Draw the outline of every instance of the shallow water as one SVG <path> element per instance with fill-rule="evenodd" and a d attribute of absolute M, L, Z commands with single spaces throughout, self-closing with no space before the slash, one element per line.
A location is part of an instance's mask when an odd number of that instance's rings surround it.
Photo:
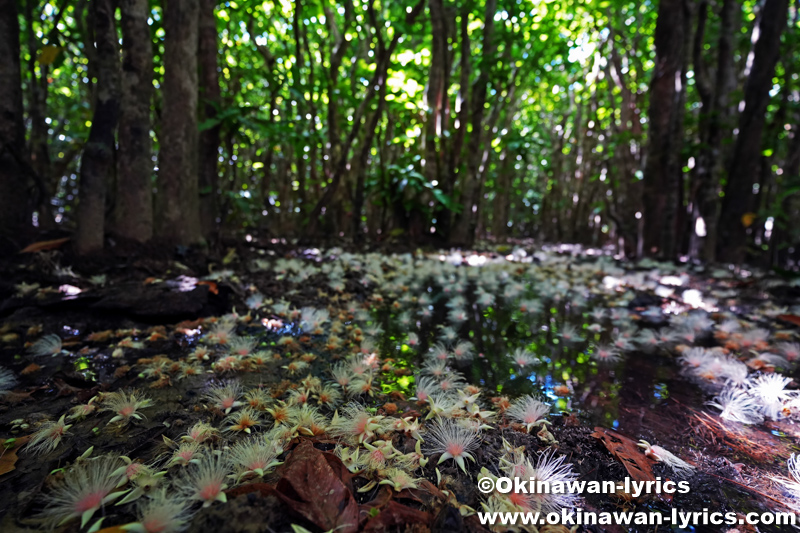
<path fill-rule="evenodd" d="M 694 384 L 688 383 L 674 359 L 660 351 L 649 353 L 638 351 L 628 352 L 616 363 L 599 363 L 589 356 L 598 344 L 607 343 L 614 328 L 608 317 L 601 322 L 605 332 L 597 333 L 589 332 L 590 312 L 597 306 L 603 306 L 603 302 L 578 310 L 567 305 L 545 300 L 543 313 L 534 315 L 498 304 L 469 314 L 469 319 L 458 328 L 458 340 L 466 340 L 475 344 L 476 354 L 470 363 L 453 363 L 453 367 L 465 375 L 468 382 L 478 384 L 497 395 L 505 395 L 512 398 L 533 393 L 554 406 L 552 411 L 573 414 L 588 425 L 600 425 L 634 434 L 641 430 L 641 417 L 635 414 L 644 409 L 662 409 L 670 397 L 689 405 L 701 405 L 704 396 Z M 397 322 L 398 312 L 374 312 L 375 322 L 384 327 L 384 333 L 380 346 L 382 351 L 414 368 L 421 367 L 428 348 L 435 342 L 437 331 L 449 324 L 443 298 L 434 298 L 432 319 L 426 323 L 416 325 L 420 331 L 420 344 L 416 350 L 405 344 L 408 331 Z M 522 347 L 537 356 L 539 363 L 520 369 L 513 364 L 507 355 Z M 567 343 L 558 337 L 558 332 L 566 323 L 577 328 L 584 341 Z M 413 379 L 406 387 L 413 392 Z M 430 287 L 435 294 L 437 287 Z"/>

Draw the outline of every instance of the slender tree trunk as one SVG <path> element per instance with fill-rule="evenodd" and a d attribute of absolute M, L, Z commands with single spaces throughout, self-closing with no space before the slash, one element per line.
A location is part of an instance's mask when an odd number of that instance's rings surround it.
<path fill-rule="evenodd" d="M 490 70 L 497 48 L 494 37 L 495 27 L 494 17 L 497 11 L 497 0 L 487 0 L 485 8 L 484 24 L 482 40 L 482 63 L 480 73 L 472 89 L 471 102 L 471 123 L 472 129 L 467 147 L 467 167 L 464 181 L 461 203 L 463 210 L 459 215 L 453 231 L 452 240 L 458 243 L 470 246 L 474 240 L 478 214 L 477 209 L 478 195 L 481 189 L 480 160 L 482 153 L 481 144 L 484 140 L 484 125 L 483 121 L 490 77 Z"/>
<path fill-rule="evenodd" d="M 664 258 L 673 259 L 682 251 L 686 217 L 684 201 L 685 179 L 683 171 L 682 153 L 685 133 L 684 128 L 687 78 L 686 74 L 689 63 L 689 54 L 691 38 L 692 12 L 686 0 L 681 2 L 683 17 L 682 25 L 684 29 L 681 61 L 677 83 L 670 134 L 669 174 L 667 176 L 667 195 L 665 209 L 665 219 L 661 233 L 661 247 Z"/>
<path fill-rule="evenodd" d="M 292 65 L 292 79 L 295 95 L 303 95 L 299 97 L 295 96 L 296 105 L 291 113 L 298 117 L 295 127 L 298 131 L 304 127 L 300 124 L 306 120 L 305 97 L 306 87 L 303 81 L 301 72 L 305 65 L 301 36 L 302 12 L 303 4 L 302 0 L 293 1 L 294 9 L 292 25 L 295 46 L 295 60 Z M 305 152 L 299 149 L 296 161 L 298 188 L 297 193 L 300 213 L 305 213 L 307 208 L 307 190 L 306 178 L 307 164 L 304 158 Z"/>
<path fill-rule="evenodd" d="M 366 121 L 366 126 L 360 152 L 353 164 L 352 172 L 356 179 L 352 200 L 352 214 L 350 222 L 350 230 L 354 242 L 359 243 L 363 241 L 363 234 L 361 226 L 361 217 L 364 204 L 366 169 L 369 156 L 383 113 L 385 105 L 386 89 L 385 83 L 381 83 L 376 108 L 370 119 Z M 389 62 L 389 58 L 385 57 L 387 52 L 384 40 L 381 33 L 381 27 L 378 21 L 374 7 L 371 3 L 367 8 L 370 23 L 375 30 L 378 43 L 376 61 L 378 65 Z"/>
<path fill-rule="evenodd" d="M 452 200 L 455 186 L 462 158 L 462 154 L 469 116 L 469 101 L 471 66 L 471 48 L 469 34 L 469 20 L 470 6 L 468 2 L 463 2 L 460 9 L 459 18 L 459 44 L 460 50 L 459 71 L 459 89 L 456 110 L 457 115 L 453 139 L 449 150 L 446 173 L 444 177 L 442 188 L 444 194 Z M 437 214 L 437 220 L 441 221 L 440 234 L 445 241 L 449 241 L 451 236 L 451 225 L 455 216 L 450 209 L 442 208 L 441 212 Z"/>
<path fill-rule="evenodd" d="M 52 172 L 52 162 L 49 150 L 49 127 L 46 122 L 47 108 L 49 65 L 40 64 L 37 58 L 41 42 L 40 37 L 34 27 L 34 19 L 39 16 L 37 0 L 25 0 L 25 17 L 27 25 L 27 40 L 29 57 L 28 62 L 28 70 L 30 75 L 27 116 L 30 124 L 29 149 L 29 158 L 32 170 L 39 176 L 44 187 L 40 187 L 36 206 L 39 212 L 39 227 L 46 229 L 53 228 L 55 224 L 50 208 Z M 63 13 L 64 7 L 60 8 L 59 14 Z"/>
<path fill-rule="evenodd" d="M 105 204 L 106 186 L 113 171 L 115 142 L 115 133 L 119 116 L 119 88 L 120 84 L 118 38 L 115 22 L 114 8 L 111 0 L 93 0 L 90 7 L 90 16 L 94 27 L 96 75 L 94 114 L 88 140 L 84 148 L 80 169 L 79 200 L 77 218 L 76 249 L 81 255 L 102 249 L 105 229 Z"/>
<path fill-rule="evenodd" d="M 429 0 L 429 9 L 431 22 L 432 56 L 428 80 L 428 88 L 426 96 L 427 104 L 427 112 L 425 130 L 425 175 L 429 182 L 441 182 L 442 166 L 442 159 L 446 156 L 444 152 L 445 143 L 441 139 L 447 127 L 445 120 L 445 103 L 449 82 L 447 34 L 443 0 Z"/>
<path fill-rule="evenodd" d="M 745 84 L 744 107 L 739 117 L 738 134 L 729 169 L 719 222 L 718 258 L 726 262 L 741 262 L 744 258 L 747 241 L 747 231 L 741 217 L 753 209 L 753 187 L 760 159 L 762 134 L 772 81 L 779 56 L 781 35 L 787 26 L 788 12 L 788 0 L 765 0 L 757 25 L 758 36 L 754 48 L 752 68 Z"/>
<path fill-rule="evenodd" d="M 684 5 L 682 0 L 661 0 L 658 10 L 655 38 L 656 54 L 656 66 L 650 89 L 650 100 L 647 160 L 644 173 L 644 254 L 649 255 L 662 255 L 664 251 L 664 227 L 675 222 L 674 218 L 666 219 L 672 208 L 668 203 L 674 201 L 674 195 L 669 193 L 674 184 L 673 173 L 680 171 L 675 166 L 678 147 L 674 146 L 676 128 L 682 127 L 677 123 L 681 116 L 677 108 L 681 99 L 685 36 Z"/>
<path fill-rule="evenodd" d="M 363 241 L 363 232 L 361 226 L 361 216 L 364 204 L 365 184 L 365 177 L 369 155 L 382 117 L 384 112 L 386 91 L 386 87 L 384 83 L 380 89 L 376 108 L 367 124 L 365 135 L 362 144 L 359 156 L 355 164 L 356 177 L 356 186 L 353 201 L 352 232 L 354 242 L 359 243 Z"/>
<path fill-rule="evenodd" d="M 772 171 L 774 165 L 778 160 L 776 149 L 769 152 L 763 151 L 760 158 L 760 167 L 759 188 L 756 203 L 760 212 L 777 213 L 773 220 L 773 230 L 767 234 L 764 219 L 760 219 L 754 228 L 758 242 L 769 245 L 769 253 L 760 257 L 765 267 L 777 264 L 778 248 L 785 245 L 785 233 L 782 229 L 786 219 L 780 212 L 784 206 L 784 202 L 777 202 L 780 191 L 790 189 L 792 184 Z M 797 91 L 792 91 L 793 80 L 796 76 L 797 63 L 794 59 L 794 50 L 789 46 L 785 46 L 780 61 L 783 67 L 783 78 L 781 82 L 781 100 L 777 110 L 772 116 L 764 136 L 763 143 L 764 148 L 774 147 L 774 140 L 779 139 L 786 125 L 796 121 L 792 100 Z M 792 159 L 792 140 L 787 139 L 786 143 L 790 148 L 782 164 L 783 171 L 788 174 Z M 794 26 L 790 20 L 789 27 Z M 792 37 L 787 34 L 787 40 Z"/>
<path fill-rule="evenodd" d="M 329 161 L 326 174 L 330 173 L 330 167 L 339 159 L 340 139 L 338 116 L 338 108 L 341 103 L 337 89 L 340 79 L 340 67 L 349 48 L 350 41 L 345 39 L 345 34 L 349 31 L 354 19 L 354 6 L 352 0 L 344 1 L 344 24 L 341 29 L 336 26 L 336 17 L 330 9 L 326 7 L 326 18 L 334 41 L 331 47 L 329 66 L 327 73 L 327 94 L 328 98 L 327 117 L 329 148 Z"/>
<path fill-rule="evenodd" d="M 513 171 L 513 154 L 506 148 L 500 156 L 500 168 L 497 177 L 496 196 L 494 200 L 494 210 L 492 214 L 492 233 L 497 242 L 505 242 L 508 232 L 508 226 L 510 206 L 510 201 L 511 175 Z"/>
<path fill-rule="evenodd" d="M 637 256 L 638 233 L 636 213 L 641 211 L 641 191 L 639 180 L 634 177 L 639 165 L 634 148 L 627 147 L 613 151 L 620 177 L 620 185 L 611 197 L 606 199 L 610 217 L 616 226 L 617 234 L 623 239 L 623 251 L 628 258 Z M 641 133 L 639 115 L 635 94 L 629 88 L 622 61 L 617 49 L 616 41 L 611 33 L 609 38 L 611 62 L 606 68 L 609 77 L 620 91 L 621 103 L 619 110 L 620 120 L 611 122 L 612 132 L 616 135 L 630 136 L 636 139 Z M 616 100 L 613 86 L 609 84 L 609 92 L 608 101 L 615 106 Z"/>
<path fill-rule="evenodd" d="M 17 10 L 18 0 L 0 0 L 0 251 L 10 249 L 18 249 L 22 243 L 19 239 L 27 233 L 29 225 L 28 212 L 28 184 L 22 169 L 20 159 L 25 151 L 25 135 L 23 117 L 23 107 L 20 58 L 20 30 Z"/>
<path fill-rule="evenodd" d="M 789 258 L 789 251 L 790 246 L 794 248 L 794 254 L 796 258 L 800 247 L 800 194 L 795 193 L 794 195 L 786 195 L 782 202 L 782 208 L 785 218 L 776 220 L 777 232 L 772 238 L 777 244 L 773 247 L 776 257 L 776 263 L 784 266 Z M 787 156 L 785 163 L 784 183 L 800 183 L 800 122 L 795 122 Z"/>
<path fill-rule="evenodd" d="M 153 205 L 152 184 L 153 170 L 150 109 L 153 91 L 153 58 L 151 34 L 148 23 L 149 11 L 148 0 L 121 0 L 120 5 L 123 42 L 122 47 L 123 57 L 121 83 L 117 193 L 115 209 L 115 231 L 121 236 L 141 242 L 149 241 L 153 234 Z"/>
<path fill-rule="evenodd" d="M 198 57 L 200 72 L 200 80 L 201 120 L 213 119 L 217 114 L 221 101 L 217 58 L 219 54 L 217 41 L 218 37 L 215 14 L 216 0 L 200 0 Z M 220 128 L 218 124 L 199 133 L 199 170 L 200 214 L 203 234 L 207 239 L 215 232 L 219 215 L 218 199 Z M 264 172 L 271 172 L 268 165 Z"/>
<path fill-rule="evenodd" d="M 719 15 L 719 37 L 717 51 L 716 71 L 713 85 L 709 84 L 707 91 L 713 93 L 703 98 L 702 121 L 704 125 L 703 148 L 698 156 L 696 169 L 697 189 L 695 193 L 696 215 L 702 217 L 706 230 L 706 235 L 701 256 L 707 261 L 714 261 L 716 256 L 716 245 L 719 198 L 719 180 L 723 168 L 722 143 L 725 133 L 731 131 L 728 126 L 730 106 L 728 100 L 729 94 L 734 90 L 736 83 L 734 72 L 734 58 L 737 11 L 741 10 L 740 0 L 723 0 Z M 702 60 L 701 44 L 695 46 L 695 69 L 705 72 Z M 705 79 L 705 73 L 701 77 Z M 690 230 L 694 232 L 693 226 Z"/>
<path fill-rule="evenodd" d="M 198 80 L 197 64 L 199 0 L 167 0 L 164 15 L 165 41 L 161 149 L 158 179 L 158 197 L 157 224 L 159 237 L 167 242 L 185 245 L 202 242 L 202 236 L 199 212 L 199 196 L 197 171 L 198 157 L 197 153 L 198 141 L 197 118 Z"/>

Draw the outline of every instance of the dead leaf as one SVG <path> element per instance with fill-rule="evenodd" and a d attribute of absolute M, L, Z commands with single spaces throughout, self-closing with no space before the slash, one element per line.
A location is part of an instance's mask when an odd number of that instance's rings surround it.
<path fill-rule="evenodd" d="M 378 509 L 382 508 L 391 501 L 393 494 L 392 489 L 385 485 L 379 485 L 378 492 L 376 496 L 371 500 L 359 506 L 361 514 L 369 514 L 373 508 Z"/>
<path fill-rule="evenodd" d="M 31 363 L 23 369 L 20 373 L 22 375 L 30 375 L 37 372 L 41 370 L 41 366 L 35 363 Z"/>
<path fill-rule="evenodd" d="M 655 481 L 655 477 L 652 470 L 653 461 L 646 456 L 638 446 L 637 442 L 612 430 L 599 427 L 595 427 L 595 431 L 591 436 L 596 438 L 601 441 L 611 454 L 623 464 L 632 479 L 636 481 Z"/>
<path fill-rule="evenodd" d="M 15 404 L 30 399 L 33 391 L 25 392 L 18 392 L 10 391 L 5 394 L 3 398 L 5 402 L 11 404 Z"/>
<path fill-rule="evenodd" d="M 196 284 L 199 285 L 206 285 L 208 288 L 209 292 L 213 294 L 218 295 L 219 293 L 218 287 L 216 283 L 212 281 L 200 281 Z"/>
<path fill-rule="evenodd" d="M 325 531 L 334 530 L 338 533 L 354 532 L 358 530 L 358 506 L 351 491 L 346 484 L 349 480 L 344 481 L 336 474 L 347 470 L 343 465 L 334 469 L 330 463 L 342 462 L 335 456 L 315 449 L 311 441 L 304 440 L 292 452 L 280 468 L 281 479 L 277 482 L 275 494 L 295 512 Z"/>
<path fill-rule="evenodd" d="M 58 391 L 58 397 L 65 396 L 76 393 L 82 390 L 82 389 L 69 384 L 64 379 L 60 378 L 53 378 L 53 384 Z"/>
<path fill-rule="evenodd" d="M 36 252 L 57 249 L 70 240 L 69 236 L 64 238 L 56 239 L 52 240 L 35 242 L 27 246 L 18 253 L 34 253 Z"/>
<path fill-rule="evenodd" d="M 98 342 L 106 342 L 110 340 L 114 336 L 114 332 L 111 330 L 104 330 L 106 331 L 94 332 L 87 336 L 87 341 Z"/>
<path fill-rule="evenodd" d="M 800 326 L 800 316 L 788 314 L 783 314 L 785 315 L 778 315 L 777 318 L 779 320 L 790 323 L 796 326 Z"/>
<path fill-rule="evenodd" d="M 225 491 L 226 496 L 230 498 L 235 498 L 241 495 L 253 493 L 258 493 L 262 496 L 275 495 L 275 487 L 266 483 L 247 483 Z"/>
<path fill-rule="evenodd" d="M 15 464 L 18 460 L 17 451 L 27 442 L 31 435 L 27 435 L 16 439 L 13 447 L 5 450 L 0 457 L 0 476 L 12 471 L 15 469 Z"/>

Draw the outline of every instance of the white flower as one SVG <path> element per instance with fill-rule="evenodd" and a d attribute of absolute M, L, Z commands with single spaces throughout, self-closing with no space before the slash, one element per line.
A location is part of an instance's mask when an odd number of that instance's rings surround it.
<path fill-rule="evenodd" d="M 10 370 L 0 366 L 0 396 L 5 394 L 15 387 L 18 381 L 14 373 Z"/>
<path fill-rule="evenodd" d="M 525 396 L 514 401 L 510 408 L 506 411 L 506 415 L 510 418 L 524 424 L 529 432 L 534 426 L 548 423 L 544 418 L 550 410 L 550 406 L 538 400 L 532 396 Z"/>
<path fill-rule="evenodd" d="M 762 413 L 769 418 L 776 419 L 780 418 L 783 407 L 783 402 L 790 399 L 795 393 L 785 390 L 786 385 L 790 383 L 792 379 L 776 373 L 761 375 L 751 380 L 748 384 L 750 393 L 758 402 Z"/>
<path fill-rule="evenodd" d="M 424 451 L 429 455 L 440 453 L 441 455 L 437 465 L 452 458 L 466 474 L 465 459 L 475 460 L 471 453 L 478 447 L 480 439 L 480 432 L 476 429 L 463 427 L 451 419 L 440 420 L 430 426 L 425 436 Z"/>
<path fill-rule="evenodd" d="M 739 422 L 745 424 L 755 424 L 763 421 L 763 417 L 759 411 L 759 406 L 755 399 L 750 396 L 743 390 L 731 387 L 725 390 L 707 404 L 721 410 L 720 416 L 724 419 L 730 421 Z"/>
<path fill-rule="evenodd" d="M 782 478 L 771 477 L 769 478 L 783 485 L 796 497 L 800 497 L 800 456 L 798 456 L 793 452 L 787 462 L 788 469 L 791 479 L 787 478 Z"/>

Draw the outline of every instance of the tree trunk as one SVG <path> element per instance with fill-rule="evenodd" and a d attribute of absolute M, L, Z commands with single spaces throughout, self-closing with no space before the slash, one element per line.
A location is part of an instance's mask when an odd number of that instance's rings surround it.
<path fill-rule="evenodd" d="M 160 166 L 158 177 L 158 196 L 157 225 L 160 238 L 167 242 L 184 245 L 199 243 L 202 239 L 199 211 L 199 199 L 197 169 L 198 159 L 197 152 L 198 142 L 197 119 L 198 80 L 197 65 L 199 0 L 167 0 L 164 15 L 165 40 L 162 127 Z"/>
<path fill-rule="evenodd" d="M 305 120 L 306 114 L 304 96 L 306 92 L 301 73 L 305 64 L 301 38 L 302 10 L 302 0 L 294 0 L 293 5 L 293 16 L 292 27 L 295 46 L 295 59 L 292 65 L 292 82 L 294 90 L 296 105 L 290 112 L 297 117 L 302 117 L 296 120 L 295 127 L 298 131 L 304 127 L 300 124 Z M 307 195 L 306 174 L 307 166 L 304 159 L 305 151 L 298 150 L 296 156 L 296 163 L 298 187 L 297 194 L 300 213 L 306 213 Z"/>
<path fill-rule="evenodd" d="M 742 9 L 739 0 L 724 0 L 719 14 L 720 22 L 716 72 L 712 89 L 713 95 L 706 109 L 706 97 L 703 101 L 704 128 L 703 147 L 697 159 L 697 189 L 695 196 L 697 215 L 702 217 L 705 224 L 706 234 L 703 246 L 702 257 L 707 261 L 714 261 L 716 256 L 716 246 L 719 194 L 719 179 L 723 168 L 722 143 L 725 131 L 731 131 L 728 126 L 730 106 L 727 98 L 736 86 L 734 71 L 734 58 L 737 12 Z M 699 49 L 695 56 L 695 63 L 699 65 L 702 60 L 702 53 Z M 694 232 L 693 226 L 690 230 Z"/>
<path fill-rule="evenodd" d="M 684 202 L 684 178 L 682 155 L 685 134 L 684 125 L 686 110 L 686 103 L 687 71 L 689 63 L 689 54 L 691 37 L 692 13 L 686 1 L 682 1 L 683 19 L 683 43 L 679 77 L 676 81 L 679 85 L 676 91 L 670 135 L 669 173 L 667 179 L 665 218 L 661 234 L 661 246 L 663 258 L 674 259 L 684 250 L 683 242 L 685 233 L 686 213 Z"/>
<path fill-rule="evenodd" d="M 482 154 L 481 145 L 484 135 L 484 125 L 483 121 L 490 77 L 490 73 L 497 47 L 494 38 L 495 23 L 494 19 L 497 11 L 497 0 L 487 0 L 485 9 L 484 24 L 482 39 L 482 59 L 480 73 L 472 89 L 471 102 L 471 123 L 472 129 L 467 147 L 467 168 L 463 186 L 461 204 L 463 209 L 457 218 L 452 237 L 453 241 L 470 247 L 474 239 L 477 222 L 477 197 L 481 188 L 479 170 L 481 163 L 480 158 Z"/>
<path fill-rule="evenodd" d="M 620 183 L 612 196 L 606 198 L 609 217 L 614 223 L 618 236 L 623 240 L 622 247 L 625 255 L 631 258 L 636 257 L 638 248 L 638 220 L 635 213 L 642 211 L 641 200 L 641 182 L 634 176 L 639 167 L 638 152 L 631 146 L 615 150 L 613 155 Z M 609 37 L 609 46 L 611 61 L 606 69 L 608 76 L 615 84 L 608 86 L 609 93 L 608 100 L 613 107 L 616 103 L 616 97 L 614 93 L 614 86 L 620 90 L 621 104 L 619 108 L 620 121 L 611 120 L 610 126 L 613 134 L 626 138 L 638 139 L 641 134 L 640 114 L 634 92 L 630 89 L 623 63 L 617 48 L 617 44 L 612 32 Z"/>
<path fill-rule="evenodd" d="M 675 210 L 667 203 L 675 201 L 669 188 L 674 186 L 673 174 L 680 171 L 675 164 L 678 154 L 674 141 L 676 128 L 683 126 L 677 123 L 682 116 L 678 111 L 678 105 L 681 100 L 685 37 L 684 6 L 682 0 L 661 0 L 658 10 L 655 38 L 656 54 L 656 65 L 650 88 L 650 99 L 647 160 L 644 173 L 644 254 L 649 255 L 662 255 L 664 251 L 664 227 L 675 222 L 674 218 L 667 219 L 668 213 Z"/>
<path fill-rule="evenodd" d="M 373 113 L 371 119 L 368 121 L 360 153 L 355 164 L 355 169 L 357 177 L 353 203 L 352 233 L 354 242 L 360 244 L 363 240 L 364 234 L 361 227 L 361 217 L 364 203 L 365 185 L 365 177 L 369 155 L 385 108 L 386 86 L 384 83 L 380 89 L 378 98 L 377 107 Z"/>
<path fill-rule="evenodd" d="M 776 220 L 776 228 L 777 234 L 772 237 L 775 243 L 773 247 L 777 265 L 784 266 L 790 258 L 790 249 L 793 249 L 793 254 L 796 258 L 800 247 L 800 194 L 795 193 L 794 195 L 786 195 L 782 202 L 783 217 Z M 784 184 L 795 184 L 800 183 L 800 122 L 796 122 L 794 126 L 785 165 Z"/>
<path fill-rule="evenodd" d="M 120 5 L 123 42 L 122 47 L 123 57 L 121 83 L 117 193 L 115 209 L 115 231 L 121 236 L 141 242 L 149 241 L 153 234 L 153 206 L 152 183 L 153 170 L 150 109 L 153 91 L 153 58 L 151 34 L 147 20 L 149 16 L 148 0 L 121 0 Z"/>
<path fill-rule="evenodd" d="M 201 120 L 214 119 L 221 104 L 221 96 L 217 63 L 218 49 L 215 10 L 216 0 L 200 0 L 198 57 L 200 73 Z M 218 191 L 219 167 L 220 126 L 218 124 L 199 133 L 199 170 L 200 214 L 203 234 L 207 239 L 216 231 L 219 214 L 217 198 Z M 271 171 L 267 166 L 265 172 Z"/>
<path fill-rule="evenodd" d="M 788 12 L 788 0 L 766 0 L 759 16 L 757 28 L 758 36 L 754 47 L 752 68 L 745 84 L 744 107 L 739 117 L 738 134 L 729 167 L 728 177 L 719 222 L 718 258 L 723 261 L 737 263 L 744 259 L 747 241 L 747 231 L 741 217 L 753 209 L 753 187 L 760 159 L 762 134 L 765 120 L 765 114 L 770 97 L 769 92 L 773 85 L 772 81 L 779 56 L 781 35 L 787 26 Z"/>
<path fill-rule="evenodd" d="M 20 32 L 17 8 L 17 0 L 0 0 L 0 243 L 0 250 L 20 248 L 22 243 L 18 240 L 28 230 L 28 186 L 20 160 L 25 150 L 25 133 L 24 128 L 20 57 Z"/>
<path fill-rule="evenodd" d="M 447 128 L 445 113 L 447 93 L 449 86 L 449 74 L 447 36 L 444 6 L 442 0 L 429 0 L 429 9 L 431 22 L 432 56 L 428 80 L 428 89 L 426 94 L 427 110 L 425 129 L 425 174 L 427 181 L 441 183 L 442 165 L 442 160 L 445 156 L 444 143 L 440 141 Z"/>
<path fill-rule="evenodd" d="M 79 200 L 77 218 L 76 249 L 79 254 L 85 254 L 102 249 L 105 229 L 105 202 L 106 186 L 113 171 L 115 140 L 115 132 L 119 116 L 119 88 L 120 84 L 118 38 L 115 22 L 114 8 L 111 0 L 93 0 L 89 10 L 94 30 L 95 48 L 95 70 L 96 76 L 94 113 L 88 140 L 84 148 L 80 169 Z"/>
<path fill-rule="evenodd" d="M 49 65 L 40 64 L 37 58 L 40 46 L 42 42 L 34 27 L 34 19 L 40 15 L 36 0 L 26 0 L 25 5 L 25 16 L 27 28 L 27 40 L 29 57 L 28 62 L 28 69 L 30 80 L 28 87 L 28 104 L 27 113 L 30 129 L 28 146 L 31 167 L 36 174 L 41 177 L 40 182 L 44 187 L 40 187 L 36 207 L 39 212 L 39 227 L 45 229 L 52 229 L 55 225 L 50 205 L 53 175 L 52 170 L 52 162 L 49 150 L 48 124 L 46 122 L 47 109 Z M 59 19 L 66 6 L 62 6 L 56 18 Z M 56 43 L 47 42 L 52 45 Z"/>
<path fill-rule="evenodd" d="M 469 100 L 471 65 L 471 48 L 469 34 L 469 20 L 470 6 L 468 2 L 463 2 L 460 9 L 459 18 L 460 59 L 459 64 L 459 89 L 456 109 L 457 115 L 453 139 L 449 149 L 447 167 L 442 186 L 443 193 L 452 200 L 459 167 L 461 163 L 463 148 L 469 115 Z M 443 240 L 450 241 L 451 227 L 455 215 L 449 208 L 443 207 L 436 217 L 440 224 L 440 233 Z"/>
<path fill-rule="evenodd" d="M 485 126 L 491 136 L 500 136 L 497 130 L 510 130 L 516 102 L 515 98 L 519 68 L 514 67 L 502 99 L 495 104 Z M 484 177 L 492 164 L 493 148 L 488 138 L 483 144 L 479 160 L 477 187 L 473 197 L 473 219 L 475 226 L 471 231 L 470 246 L 476 235 L 482 234 L 482 229 L 479 223 L 483 218 L 481 214 L 484 195 Z M 499 117 L 505 112 L 504 124 L 498 128 Z"/>
<path fill-rule="evenodd" d="M 327 74 L 327 94 L 328 98 L 327 113 L 327 120 L 329 145 L 329 161 L 326 167 L 328 173 L 339 157 L 340 139 L 339 128 L 338 109 L 341 104 L 341 100 L 336 89 L 339 83 L 341 65 L 348 50 L 350 41 L 345 40 L 345 35 L 349 32 L 355 17 L 353 1 L 344 1 L 344 24 L 341 29 L 336 26 L 336 19 L 334 14 L 329 8 L 325 7 L 326 17 L 334 42 L 332 43 Z"/>
<path fill-rule="evenodd" d="M 494 211 L 492 214 L 492 233 L 497 243 L 505 242 L 508 232 L 508 228 L 510 205 L 510 193 L 512 177 L 514 156 L 506 147 L 500 157 L 501 162 L 499 172 L 497 173 L 496 196 L 494 200 Z"/>

